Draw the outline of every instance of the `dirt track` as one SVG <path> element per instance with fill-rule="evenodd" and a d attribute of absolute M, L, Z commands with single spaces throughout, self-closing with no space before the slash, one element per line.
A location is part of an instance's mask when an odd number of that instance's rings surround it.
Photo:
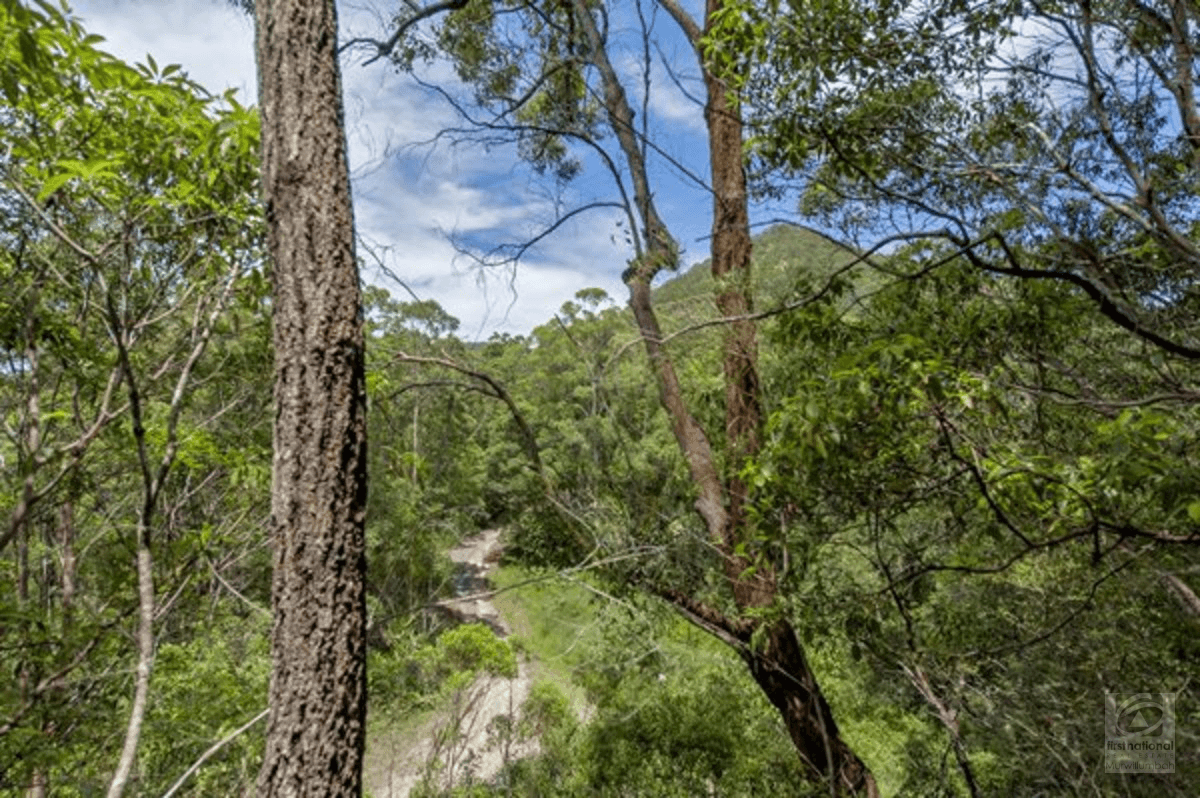
<path fill-rule="evenodd" d="M 505 752 L 496 747 L 489 747 L 488 727 L 493 718 L 502 715 L 514 716 L 529 694 L 532 682 L 529 665 L 520 662 L 517 676 L 512 680 L 483 676 L 456 697 L 449 708 L 415 731 L 388 739 L 373 739 L 367 752 L 366 785 L 373 798 L 405 798 L 437 761 L 444 767 L 436 776 L 439 784 L 461 783 L 468 778 L 487 781 L 503 768 Z M 463 587 L 472 588 L 467 596 L 439 602 L 443 607 L 464 621 L 478 620 L 489 624 L 503 637 L 509 631 L 494 604 L 487 598 L 471 594 L 482 592 L 487 576 L 500 552 L 500 530 L 489 530 L 465 541 L 447 555 L 464 569 Z M 534 753 L 535 746 L 526 746 L 507 751 L 510 758 Z M 459 733 L 451 743 L 445 743 L 448 727 L 458 723 Z"/>

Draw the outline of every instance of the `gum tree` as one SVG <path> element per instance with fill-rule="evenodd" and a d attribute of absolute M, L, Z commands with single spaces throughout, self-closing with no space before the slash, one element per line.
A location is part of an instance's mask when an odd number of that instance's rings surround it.
<path fill-rule="evenodd" d="M 363 327 L 337 53 L 337 26 L 334 0 L 277 0 L 256 3 L 258 67 L 263 126 L 263 180 L 272 271 L 276 406 L 272 496 L 272 545 L 274 550 L 272 668 L 266 752 L 259 779 L 260 796 L 356 796 L 361 794 L 366 702 L 366 605 L 365 601 L 366 417 Z"/>
<path fill-rule="evenodd" d="M 915 2 L 741 3 L 723 33 L 737 43 L 736 78 L 757 111 L 750 151 L 764 193 L 798 196 L 801 209 L 864 245 L 911 243 L 875 267 L 900 282 L 865 343 L 861 316 L 833 336 L 848 349 L 843 359 L 800 381 L 776 419 L 772 468 L 762 479 L 803 506 L 804 491 L 785 486 L 791 467 L 818 462 L 831 473 L 815 506 L 871 560 L 878 593 L 894 599 L 881 615 L 850 613 L 864 651 L 875 651 L 941 719 L 966 782 L 972 782 L 971 746 L 1003 748 L 1013 714 L 972 729 L 962 715 L 972 702 L 1010 692 L 1022 712 L 1055 719 L 1031 739 L 1063 739 L 1072 725 L 1083 737 L 1085 691 L 1132 684 L 1168 690 L 1179 662 L 1165 641 L 1195 622 L 1194 568 L 1200 509 L 1193 496 L 1197 363 L 1198 119 L 1195 86 L 1200 68 L 1194 43 L 1200 12 L 1189 2 L 917 3 Z M 1090 663 L 1115 616 L 1140 611 L 1157 631 L 1136 648 L 1156 677 L 1131 677 Z M 1046 764 L 1044 778 L 1088 785 L 1096 767 L 1094 755 L 1081 745 L 1073 760 Z M 1005 621 L 975 638 L 954 627 L 963 624 L 938 595 Z M 1056 673 L 1055 701 L 1048 701 L 1015 676 L 1031 660 Z M 852 473 L 872 499 L 849 506 L 834 499 L 839 473 Z M 1185 792 L 1186 775 L 1145 786 L 1147 793 Z M 1035 660 L 1037 644 L 1050 641 L 1073 655 Z M 949 641 L 993 664 L 963 666 Z M 790 324 L 799 351 L 816 330 Z M 1028 591 L 1042 591 L 1036 608 L 1023 604 Z M 892 633 L 872 625 L 892 612 Z"/>

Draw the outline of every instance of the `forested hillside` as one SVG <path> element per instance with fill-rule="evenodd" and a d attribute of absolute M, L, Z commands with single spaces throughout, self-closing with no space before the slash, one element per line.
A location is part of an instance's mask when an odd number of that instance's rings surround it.
<path fill-rule="evenodd" d="M 356 43 L 400 70 L 453 66 L 464 137 L 503 134 L 540 177 L 566 185 L 583 167 L 579 151 L 605 150 L 627 222 L 626 298 L 585 286 L 529 333 L 469 341 L 443 306 L 367 284 L 339 308 L 362 323 L 366 398 L 365 629 L 325 638 L 368 679 L 367 784 L 391 797 L 386 761 L 425 744 L 424 776 L 413 796 L 1195 796 L 1200 788 L 1200 553 L 1200 353 L 1195 275 L 1200 267 L 1200 116 L 1193 92 L 1200 11 L 1186 3 L 949 4 L 712 2 L 699 20 L 672 0 L 653 6 L 684 36 L 704 98 L 713 204 L 710 258 L 687 268 L 651 184 L 653 147 L 608 52 L 635 24 L 616 31 L 603 4 L 471 2 L 407 4 L 383 39 Z M 280 468 L 310 464 L 272 451 L 281 300 L 279 261 L 268 258 L 258 111 L 204 91 L 173 66 L 122 64 L 62 8 L 0 1 L 0 411 L 0 796 L 253 795 L 262 765 L 288 753 L 268 740 L 273 565 L 318 591 L 332 584 L 299 563 L 315 533 L 279 543 Z M 527 700 L 490 719 L 485 738 L 502 765 L 485 779 L 456 751 L 480 685 L 525 674 Z M 504 554 L 485 586 L 446 555 L 463 538 L 499 528 Z M 751 197 L 797 201 L 804 224 L 772 224 L 750 237 Z M 276 674 L 290 666 L 279 617 L 310 612 L 325 635 L 342 619 L 276 594 Z M 298 373 L 325 374 L 307 359 L 355 345 L 312 343 L 303 304 L 288 317 L 299 336 Z M 446 599 L 483 600 L 484 587 L 511 634 L 468 622 Z M 358 767 L 331 757 L 328 779 L 361 791 Z M 311 795 L 343 794 L 309 777 Z"/>

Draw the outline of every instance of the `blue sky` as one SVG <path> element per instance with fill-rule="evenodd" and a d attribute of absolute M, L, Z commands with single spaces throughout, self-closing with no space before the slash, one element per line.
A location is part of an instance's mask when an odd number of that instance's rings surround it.
<path fill-rule="evenodd" d="M 514 148 L 417 144 L 432 140 L 438 131 L 459 123 L 450 107 L 383 62 L 362 66 L 363 55 L 343 58 L 343 79 L 358 229 L 373 253 L 421 299 L 435 299 L 462 321 L 459 334 L 481 340 L 494 332 L 525 333 L 545 321 L 578 290 L 597 285 L 622 304 L 627 296 L 619 276 L 630 256 L 616 210 L 591 211 L 563 227 L 526 255 L 518 269 L 483 272 L 457 253 L 446 237 L 450 232 L 480 248 L 523 239 L 554 219 L 556 201 L 563 207 L 615 198 L 610 178 L 592 162 L 585 162 L 585 173 L 560 197 L 519 162 Z M 103 48 L 124 60 L 141 61 L 150 53 L 159 64 L 178 63 L 197 81 L 215 93 L 235 87 L 244 101 L 254 101 L 253 21 L 223 0 L 76 0 L 72 7 L 89 31 L 106 37 Z M 651 70 L 650 118 L 655 144 L 696 174 L 707 178 L 702 110 L 674 86 L 661 62 Z M 684 247 L 687 264 L 706 258 L 710 200 L 695 183 L 659 158 L 651 162 L 659 210 Z M 695 97 L 702 93 L 693 57 L 669 17 L 659 11 L 653 24 L 660 48 Z M 340 2 L 341 38 L 377 34 L 393 3 L 359 0 Z M 611 56 L 627 75 L 637 75 L 640 51 L 631 40 Z M 404 300 L 405 290 L 371 265 L 366 277 Z M 425 77 L 452 82 L 449 67 L 434 64 Z M 369 265 L 375 256 L 362 252 Z M 654 3 L 644 0 L 648 15 Z M 640 75 L 629 84 L 640 87 Z"/>

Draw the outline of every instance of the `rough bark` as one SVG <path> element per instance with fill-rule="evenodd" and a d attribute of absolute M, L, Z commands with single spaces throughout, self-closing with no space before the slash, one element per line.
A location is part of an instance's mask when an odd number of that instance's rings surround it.
<path fill-rule="evenodd" d="M 712 187 L 712 219 L 711 270 L 715 286 L 715 303 L 721 316 L 736 319 L 724 327 L 723 365 L 725 380 L 727 458 L 733 471 L 729 476 L 730 524 L 735 527 L 741 524 L 745 487 L 735 474 L 745 459 L 757 453 L 762 416 L 757 368 L 756 323 L 746 318 L 752 311 L 751 256 L 752 246 L 749 225 L 746 182 L 742 152 L 743 127 L 739 109 L 723 81 L 706 68 L 704 75 L 706 94 L 705 120 L 708 133 Z M 706 19 L 711 20 L 722 4 L 721 0 L 707 0 Z"/>
<path fill-rule="evenodd" d="M 751 250 L 746 181 L 742 155 L 743 125 L 740 110 L 726 83 L 702 63 L 706 94 L 705 118 L 709 137 L 713 206 L 711 269 L 716 291 L 715 302 L 720 315 L 734 320 L 725 327 L 723 350 L 727 460 L 728 518 L 724 539 L 728 576 L 732 582 L 735 601 L 740 610 L 771 607 L 778 595 L 775 575 L 768 564 L 761 564 L 746 578 L 748 563 L 733 554 L 745 527 L 744 507 L 748 489 L 738 475 L 741 465 L 758 451 L 763 420 L 757 361 L 756 325 L 747 318 L 752 312 Z M 835 795 L 878 795 L 872 774 L 842 737 L 792 624 L 785 618 L 767 622 L 761 650 L 747 649 L 745 657 L 755 680 L 782 717 L 795 747 L 815 777 L 825 780 Z M 706 30 L 723 5 L 725 0 L 706 0 Z"/>
<path fill-rule="evenodd" d="M 785 619 L 764 620 L 752 617 L 734 617 L 685 593 L 655 585 L 647 585 L 650 590 L 674 605 L 687 620 L 733 648 L 746 663 L 753 678 L 780 715 L 799 756 L 808 769 L 809 778 L 830 796 L 878 798 L 879 792 L 872 774 L 842 737 L 836 722 L 792 625 Z"/>
<path fill-rule="evenodd" d="M 273 598 L 272 660 L 266 752 L 257 787 L 260 796 L 357 796 L 361 794 L 366 702 L 366 637 L 364 527 L 366 495 L 365 381 L 360 297 L 336 47 L 336 15 L 333 0 L 273 0 L 257 3 L 257 45 L 263 132 L 263 178 L 273 276 L 273 330 L 276 409 L 272 492 Z"/>

